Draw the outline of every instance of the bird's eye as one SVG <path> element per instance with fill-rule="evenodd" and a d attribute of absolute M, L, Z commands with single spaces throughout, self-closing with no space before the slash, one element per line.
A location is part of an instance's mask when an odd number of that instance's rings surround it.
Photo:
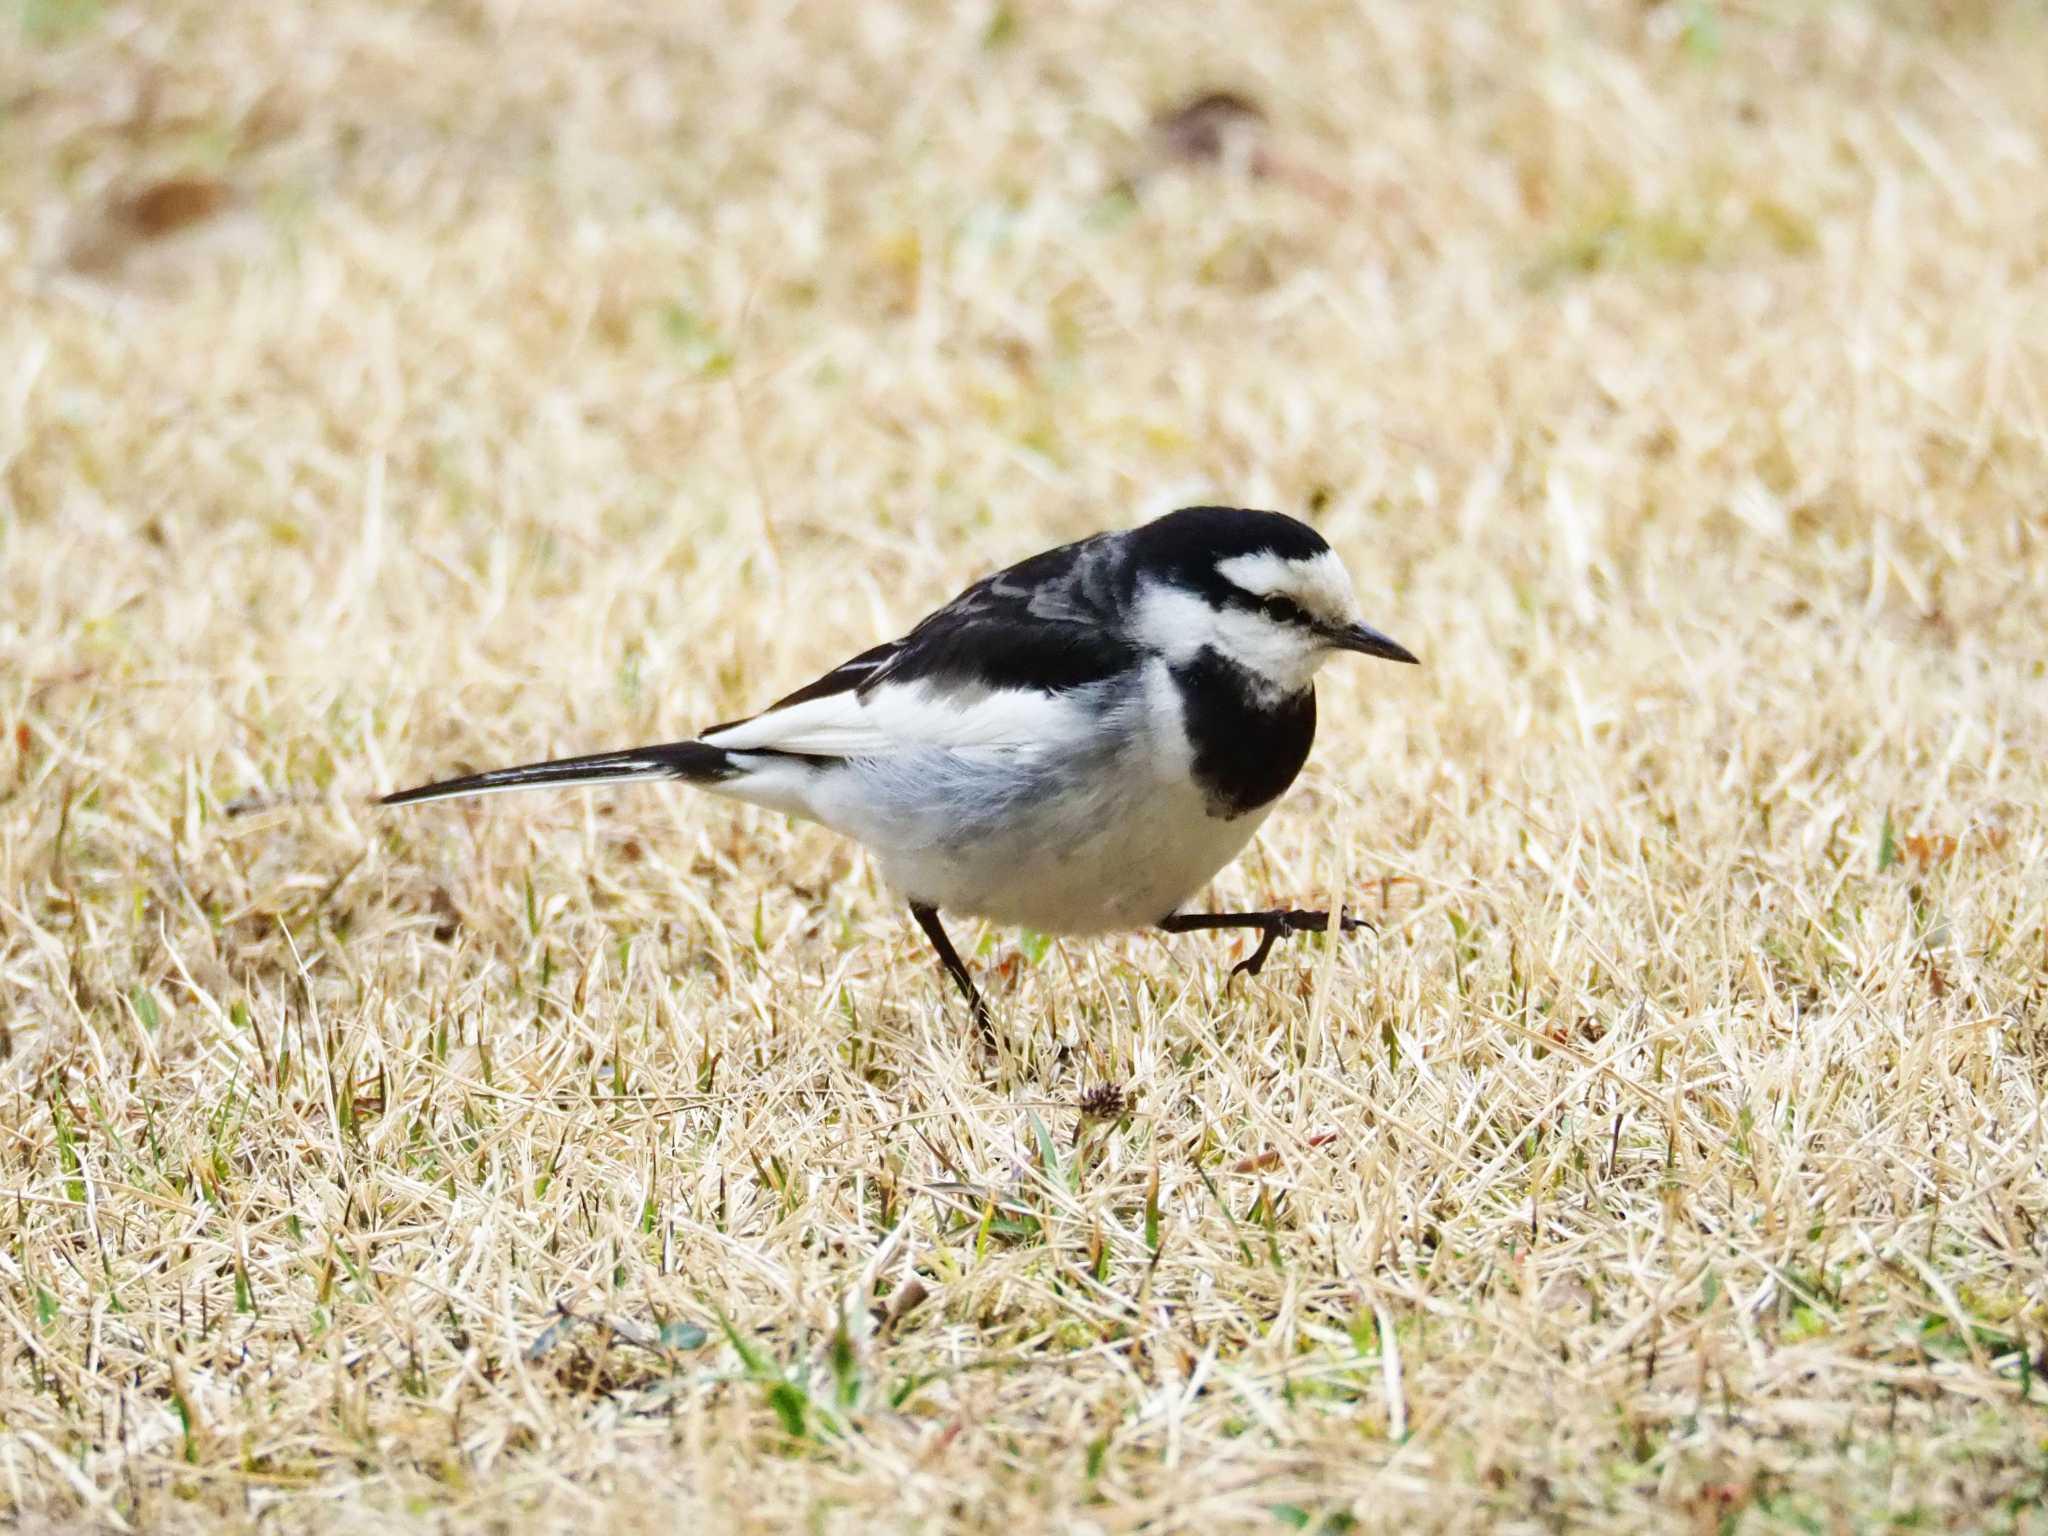
<path fill-rule="evenodd" d="M 1307 614 L 1297 603 L 1287 597 L 1274 595 L 1263 598 L 1260 603 L 1260 610 L 1265 617 L 1279 624 L 1303 624 L 1307 622 Z"/>

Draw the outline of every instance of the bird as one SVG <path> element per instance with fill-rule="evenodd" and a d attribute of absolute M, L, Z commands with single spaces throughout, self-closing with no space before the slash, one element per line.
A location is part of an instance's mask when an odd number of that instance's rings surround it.
<path fill-rule="evenodd" d="M 984 1043 L 995 1046 L 991 1012 L 943 926 L 942 912 L 1063 936 L 1152 928 L 1172 934 L 1237 928 L 1258 933 L 1257 948 L 1231 972 L 1258 974 L 1278 938 L 1333 928 L 1329 912 L 1286 909 L 1219 913 L 1182 910 L 1249 842 L 1305 765 L 1317 725 L 1314 676 L 1339 651 L 1416 665 L 1418 657 L 1361 618 L 1350 574 L 1326 540 L 1307 524 L 1279 511 L 1197 505 L 1041 552 L 977 581 L 898 638 L 870 647 L 752 716 L 712 726 L 690 739 L 468 774 L 383 796 L 387 807 L 521 789 L 669 780 L 820 823 L 867 847 L 959 990 Z M 1367 925 L 1339 910 L 1340 932 Z"/>

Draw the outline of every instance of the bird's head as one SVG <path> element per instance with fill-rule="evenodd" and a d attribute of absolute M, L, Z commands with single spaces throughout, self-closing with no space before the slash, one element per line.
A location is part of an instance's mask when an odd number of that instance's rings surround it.
<path fill-rule="evenodd" d="M 1339 650 L 1413 664 L 1418 658 L 1361 619 L 1349 574 L 1323 538 L 1307 525 L 1277 512 L 1201 506 L 1170 513 L 1132 532 L 1132 600 L 1136 638 L 1173 662 L 1192 660 L 1205 650 L 1216 652 L 1280 695 L 1307 688 L 1322 662 Z"/>

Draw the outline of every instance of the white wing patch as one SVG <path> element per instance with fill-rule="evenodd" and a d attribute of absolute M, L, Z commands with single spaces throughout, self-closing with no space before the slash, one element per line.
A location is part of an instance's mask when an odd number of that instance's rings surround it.
<path fill-rule="evenodd" d="M 881 685 L 864 696 L 851 690 L 789 705 L 705 734 L 704 742 L 731 751 L 761 750 L 834 757 L 882 757 L 931 748 L 952 749 L 1042 747 L 1070 741 L 1085 731 L 1092 710 L 1078 699 L 1031 690 L 997 689 L 964 691 L 917 682 Z"/>

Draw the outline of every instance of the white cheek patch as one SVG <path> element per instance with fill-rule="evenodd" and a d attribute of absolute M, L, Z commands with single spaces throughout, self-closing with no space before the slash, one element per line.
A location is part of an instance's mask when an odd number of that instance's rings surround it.
<path fill-rule="evenodd" d="M 1216 644 L 1223 615 L 1197 594 L 1158 582 L 1145 582 L 1138 591 L 1131 630 L 1142 644 L 1173 662 L 1189 659 L 1206 646 Z"/>
<path fill-rule="evenodd" d="M 1256 613 L 1232 610 L 1221 615 L 1211 642 L 1218 652 L 1256 676 L 1270 683 L 1276 696 L 1294 692 L 1310 683 L 1326 649 L 1295 627 L 1277 624 Z"/>
<path fill-rule="evenodd" d="M 1205 649 L 1214 651 L 1271 685 L 1276 694 L 1292 693 L 1310 682 L 1326 648 L 1293 627 L 1277 624 L 1254 611 L 1235 607 L 1218 609 L 1194 593 L 1155 582 L 1140 588 L 1132 627 L 1135 639 L 1173 664 L 1190 661 Z"/>

